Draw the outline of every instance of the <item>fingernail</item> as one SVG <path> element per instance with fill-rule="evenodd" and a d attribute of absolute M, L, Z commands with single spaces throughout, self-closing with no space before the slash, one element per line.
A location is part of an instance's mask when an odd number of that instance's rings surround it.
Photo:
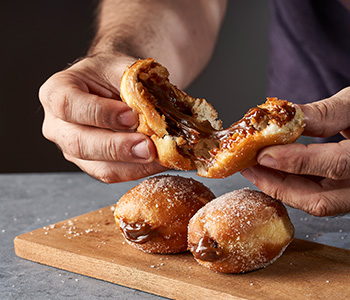
<path fill-rule="evenodd" d="M 145 140 L 144 140 L 139 143 L 133 146 L 132 149 L 132 153 L 135 158 L 137 158 L 147 160 L 150 158 L 150 152 L 148 146 L 148 142 Z"/>
<path fill-rule="evenodd" d="M 278 164 L 278 163 L 274 158 L 269 155 L 263 155 L 262 157 L 258 159 L 258 163 L 261 165 L 272 168 L 277 168 Z"/>
<path fill-rule="evenodd" d="M 135 113 L 131 110 L 127 110 L 119 115 L 119 123 L 123 126 L 133 128 L 131 127 L 135 127 L 138 121 L 138 117 L 136 113 Z"/>
<path fill-rule="evenodd" d="M 250 168 L 246 168 L 248 169 L 245 169 L 240 172 L 242 175 L 243 176 L 254 184 L 255 184 L 256 180 L 256 177 L 252 170 Z"/>

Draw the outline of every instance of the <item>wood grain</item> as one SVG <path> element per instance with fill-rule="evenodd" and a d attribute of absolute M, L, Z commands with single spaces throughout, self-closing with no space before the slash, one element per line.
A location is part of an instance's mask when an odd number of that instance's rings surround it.
<path fill-rule="evenodd" d="M 295 239 L 287 249 L 283 256 L 270 266 L 261 270 L 239 275 L 215 273 L 197 264 L 190 253 L 171 255 L 163 255 L 147 254 L 133 248 L 124 241 L 113 220 L 113 207 L 111 206 L 18 236 L 14 240 L 16 254 L 25 259 L 129 287 L 166 297 L 177 299 L 316 299 L 350 299 L 350 251 L 306 241 Z"/>

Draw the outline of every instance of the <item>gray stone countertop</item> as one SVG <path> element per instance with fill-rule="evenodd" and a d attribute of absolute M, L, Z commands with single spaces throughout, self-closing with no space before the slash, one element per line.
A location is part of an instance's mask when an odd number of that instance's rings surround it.
<path fill-rule="evenodd" d="M 165 299 L 154 295 L 73 273 L 25 260 L 17 257 L 14 251 L 13 241 L 15 237 L 24 233 L 70 218 L 114 204 L 126 192 L 141 181 L 137 181 L 107 185 L 99 182 L 82 173 L 44 173 L 42 174 L 0 174 L 0 290 L 0 299 Z M 350 249 L 350 215 L 331 217 L 318 218 L 288 207 L 288 211 L 296 230 L 295 237 L 341 248 Z M 218 196 L 230 191 L 245 187 L 256 188 L 239 174 L 221 180 L 200 178 L 192 172 L 173 172 L 169 174 L 178 174 L 185 177 L 191 177 L 202 182 L 207 186 Z"/>

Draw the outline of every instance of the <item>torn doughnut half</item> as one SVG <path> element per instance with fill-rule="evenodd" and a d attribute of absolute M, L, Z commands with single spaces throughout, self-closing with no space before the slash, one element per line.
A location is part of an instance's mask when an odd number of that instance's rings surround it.
<path fill-rule="evenodd" d="M 153 59 L 149 58 L 144 60 L 138 60 L 125 71 L 121 81 L 120 93 L 122 100 L 130 106 L 139 116 L 139 124 L 137 131 L 143 133 L 152 139 L 157 149 L 159 163 L 167 168 L 181 170 L 197 170 L 197 174 L 204 177 L 217 178 L 225 178 L 245 168 L 255 165 L 257 153 L 263 148 L 270 145 L 293 143 L 302 134 L 304 126 L 304 117 L 300 108 L 285 100 L 279 100 L 275 98 L 267 98 L 266 102 L 249 110 L 243 118 L 226 129 L 222 129 L 222 123 L 213 107 L 205 99 L 193 98 L 170 83 L 168 70 Z"/>

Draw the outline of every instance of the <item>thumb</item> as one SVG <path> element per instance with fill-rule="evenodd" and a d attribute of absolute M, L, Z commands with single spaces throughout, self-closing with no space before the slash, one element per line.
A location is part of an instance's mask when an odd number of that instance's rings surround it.
<path fill-rule="evenodd" d="M 308 136 L 323 137 L 329 137 L 343 131 L 345 133 L 349 131 L 350 125 L 350 87 L 347 87 L 331 97 L 323 100 L 314 102 L 304 105 L 299 105 L 304 113 L 306 126 L 303 134 Z"/>

